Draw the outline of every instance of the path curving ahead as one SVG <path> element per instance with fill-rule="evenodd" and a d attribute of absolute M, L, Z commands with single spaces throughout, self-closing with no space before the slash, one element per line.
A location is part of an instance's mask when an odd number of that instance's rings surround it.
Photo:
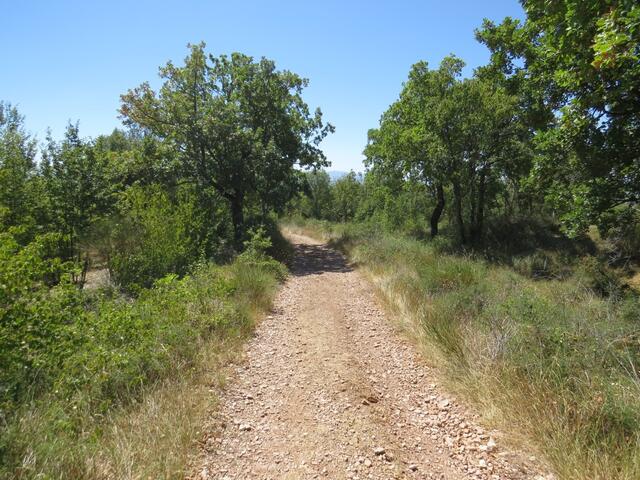
<path fill-rule="evenodd" d="M 415 348 L 397 333 L 378 305 L 371 286 L 349 266 L 341 254 L 306 237 L 290 235 L 297 251 L 291 276 L 278 293 L 272 313 L 261 322 L 246 349 L 246 359 L 231 380 L 207 432 L 199 464 L 192 478 L 211 479 L 434 479 L 544 479 L 521 456 L 505 451 L 495 433 L 486 432 L 474 423 L 474 418 L 436 385 L 431 370 L 421 362 Z"/>

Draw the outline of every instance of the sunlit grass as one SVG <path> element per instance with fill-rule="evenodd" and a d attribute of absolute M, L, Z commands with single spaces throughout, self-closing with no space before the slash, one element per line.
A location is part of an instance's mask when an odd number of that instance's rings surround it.
<path fill-rule="evenodd" d="M 509 432 L 512 442 L 539 451 L 562 479 L 640 479 L 640 303 L 634 294 L 603 297 L 608 280 L 606 275 L 594 278 L 582 270 L 562 279 L 536 279 L 510 268 L 491 265 L 477 258 L 442 253 L 438 243 L 423 242 L 377 232 L 371 226 L 339 225 L 309 221 L 287 224 L 286 228 L 326 239 L 345 251 L 369 276 L 403 330 L 414 339 L 429 363 L 439 367 L 443 378 L 451 389 L 474 403 L 487 422 Z M 525 264 L 538 270 L 538 259 L 524 260 L 519 269 Z"/>

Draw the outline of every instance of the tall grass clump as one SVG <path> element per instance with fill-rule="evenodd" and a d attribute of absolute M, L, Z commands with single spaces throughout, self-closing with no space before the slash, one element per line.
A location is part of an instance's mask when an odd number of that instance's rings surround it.
<path fill-rule="evenodd" d="M 640 301 L 637 296 L 616 286 L 616 280 L 586 257 L 571 276 L 531 276 L 506 266 L 497 266 L 476 257 L 443 253 L 437 242 L 425 242 L 377 232 L 368 226 L 291 222 L 287 228 L 328 239 L 347 253 L 352 260 L 369 274 L 404 327 L 416 340 L 429 360 L 441 367 L 450 387 L 480 407 L 487 419 L 512 433 L 513 440 L 535 445 L 562 479 L 640 479 Z"/>
<path fill-rule="evenodd" d="M 253 246 L 231 263 L 222 267 L 209 263 L 196 264 L 183 279 L 172 273 L 156 281 L 152 288 L 141 288 L 135 300 L 110 289 L 82 292 L 65 277 L 72 267 L 47 258 L 45 245 L 39 242 L 22 249 L 8 240 L 2 244 L 1 291 L 0 351 L 2 355 L 0 402 L 0 478 L 43 478 L 52 479 L 85 478 L 182 478 L 204 415 L 216 397 L 210 390 L 219 384 L 226 359 L 233 355 L 241 340 L 251 331 L 256 315 L 269 307 L 278 279 L 286 274 L 283 266 Z M 42 280 L 56 272 L 62 279 L 52 289 Z"/>

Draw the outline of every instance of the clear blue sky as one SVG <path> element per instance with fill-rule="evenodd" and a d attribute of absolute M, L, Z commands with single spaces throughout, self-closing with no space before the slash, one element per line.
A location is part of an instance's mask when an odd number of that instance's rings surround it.
<path fill-rule="evenodd" d="M 377 125 L 380 115 L 397 96 L 412 64 L 423 59 L 435 67 L 448 53 L 455 53 L 468 63 L 467 74 L 488 60 L 488 52 L 474 38 L 474 30 L 485 17 L 500 21 L 506 15 L 522 17 L 521 7 L 516 0 L 465 1 L 398 0 L 370 1 L 326 0 L 314 2 L 301 0 L 273 1 L 190 1 L 100 1 L 0 0 L 2 23 L 0 30 L 0 99 L 16 104 L 25 116 L 28 129 L 42 141 L 49 126 L 55 137 L 60 137 L 67 122 L 79 120 L 82 136 L 95 136 L 121 125 L 117 115 L 120 94 L 146 80 L 157 86 L 157 68 L 170 59 L 180 63 L 187 53 L 186 44 L 205 40 L 209 53 L 219 54 L 237 51 L 258 57 L 263 56 L 273 59 L 280 68 L 287 68 L 311 80 L 305 98 L 311 107 L 320 106 L 327 120 L 336 125 L 336 132 L 322 144 L 334 170 L 362 169 L 361 162 L 368 129 Z"/>

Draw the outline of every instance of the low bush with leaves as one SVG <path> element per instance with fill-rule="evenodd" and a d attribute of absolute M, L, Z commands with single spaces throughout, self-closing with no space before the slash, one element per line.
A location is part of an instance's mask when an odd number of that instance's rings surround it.
<path fill-rule="evenodd" d="M 118 206 L 119 214 L 95 225 L 91 242 L 95 244 L 107 262 L 113 281 L 130 293 L 135 293 L 141 289 L 150 287 L 155 280 L 169 273 L 184 274 L 192 263 L 202 257 L 208 258 L 214 256 L 216 248 L 221 248 L 226 238 L 215 230 L 215 218 L 208 219 L 208 225 L 202 218 L 205 213 L 199 210 L 192 192 L 185 189 L 177 191 L 173 199 L 159 184 L 145 187 L 132 187 L 123 193 Z M 209 235 L 203 233 L 206 229 L 210 228 Z"/>
<path fill-rule="evenodd" d="M 56 286 L 49 288 L 41 279 L 65 266 L 45 259 L 42 244 L 34 244 L 17 251 L 15 245 L 5 239 L 1 251 L 0 283 L 3 289 L 0 303 L 2 371 L 0 398 L 2 413 L 2 434 L 0 438 L 0 478 L 15 475 L 21 478 L 96 478 L 92 457 L 105 452 L 100 448 L 101 433 L 117 410 L 126 409 L 167 378 L 179 378 L 194 367 L 208 341 L 243 337 L 250 331 L 255 314 L 268 308 L 277 282 L 276 276 L 283 276 L 284 266 L 262 254 L 254 262 L 242 258 L 224 267 L 204 263 L 193 267 L 191 273 L 180 279 L 173 273 L 159 280 L 149 289 L 141 289 L 135 301 L 123 299 L 110 290 L 83 293 L 63 277 Z"/>

